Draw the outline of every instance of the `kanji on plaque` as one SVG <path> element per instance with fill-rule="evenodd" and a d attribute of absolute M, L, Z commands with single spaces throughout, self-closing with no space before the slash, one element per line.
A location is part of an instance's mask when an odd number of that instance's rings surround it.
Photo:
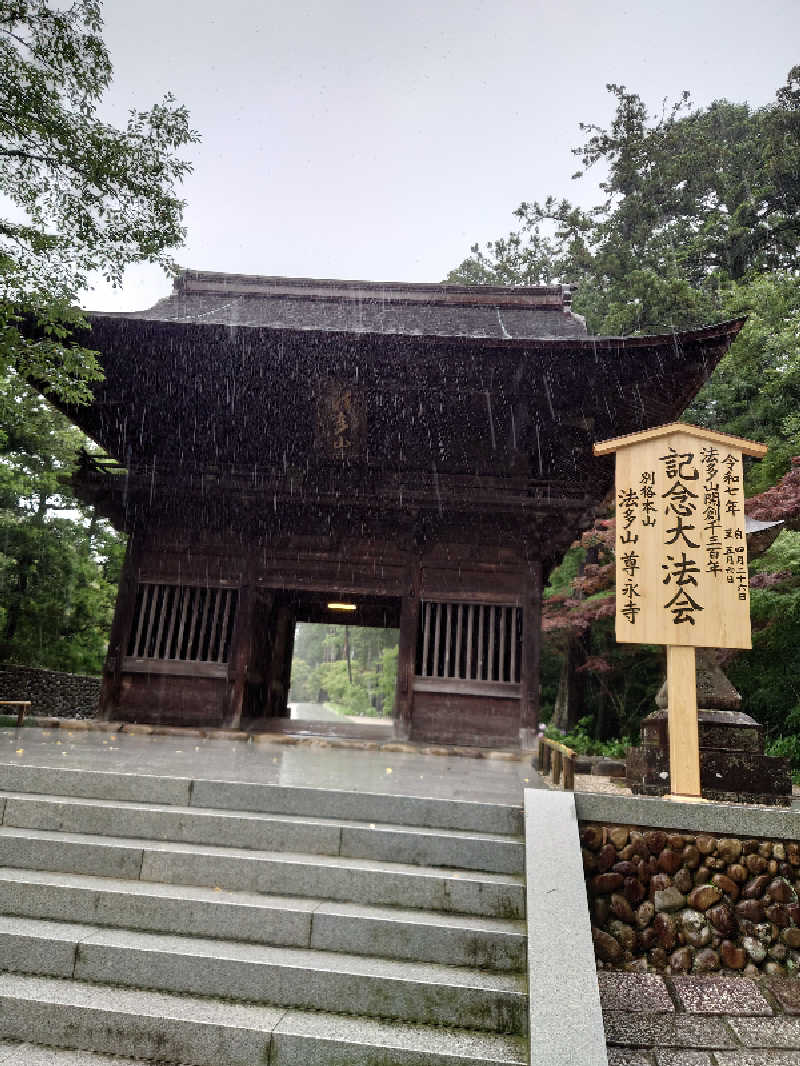
<path fill-rule="evenodd" d="M 595 445 L 595 454 L 616 454 L 616 637 L 619 642 L 712 647 L 751 647 L 750 613 L 744 507 L 742 455 L 762 456 L 766 450 L 763 445 L 681 424 L 674 424 Z"/>

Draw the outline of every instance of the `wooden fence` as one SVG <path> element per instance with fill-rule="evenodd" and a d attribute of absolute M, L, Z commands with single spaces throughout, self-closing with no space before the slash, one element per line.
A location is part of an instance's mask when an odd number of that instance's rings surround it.
<path fill-rule="evenodd" d="M 563 789 L 574 792 L 575 768 L 576 752 L 559 742 L 540 736 L 538 744 L 538 772 L 544 776 L 551 774 L 553 784 L 557 786 L 563 777 Z"/>

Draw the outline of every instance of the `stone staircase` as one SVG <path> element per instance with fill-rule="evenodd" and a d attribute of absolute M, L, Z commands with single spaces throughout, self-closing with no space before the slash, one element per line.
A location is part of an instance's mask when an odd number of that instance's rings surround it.
<path fill-rule="evenodd" d="M 177 779 L 0 763 L 0 1065 L 96 1066 L 147 1061 L 200 1066 L 464 1066 L 528 1063 L 524 854 L 521 807 L 273 785 Z"/>

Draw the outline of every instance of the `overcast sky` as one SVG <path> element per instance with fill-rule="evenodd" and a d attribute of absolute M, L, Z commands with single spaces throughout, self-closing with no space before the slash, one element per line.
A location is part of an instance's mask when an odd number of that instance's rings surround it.
<path fill-rule="evenodd" d="M 578 163 L 569 150 L 581 142 L 579 121 L 607 124 L 614 110 L 605 83 L 624 83 L 654 108 L 688 88 L 699 105 L 721 97 L 765 105 L 800 58 L 800 0 L 571 0 L 224 0 L 104 0 L 105 33 L 116 71 L 104 113 L 121 124 L 130 108 L 147 108 L 169 89 L 188 109 L 203 142 L 190 149 L 194 172 L 183 185 L 188 240 L 175 256 L 182 265 L 198 269 L 273 275 L 413 281 L 440 281 L 468 252 L 470 246 L 508 232 L 518 203 L 552 194 L 580 197 L 581 186 L 569 180 Z M 133 268 L 122 291 L 97 288 L 83 302 L 90 309 L 137 309 L 150 306 L 172 286 L 158 269 Z"/>

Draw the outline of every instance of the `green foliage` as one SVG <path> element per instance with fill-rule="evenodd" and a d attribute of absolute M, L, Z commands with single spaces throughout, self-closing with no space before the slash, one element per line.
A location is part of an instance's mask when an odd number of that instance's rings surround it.
<path fill-rule="evenodd" d="M 798 649 L 800 645 L 800 571 L 795 571 L 796 576 L 777 586 L 767 589 L 753 588 L 751 594 L 753 629 L 753 649 L 740 652 L 726 668 L 727 675 L 743 697 L 743 709 L 765 725 L 768 733 L 774 736 L 796 729 L 800 732 L 800 674 L 798 670 Z"/>
<path fill-rule="evenodd" d="M 654 700 L 663 680 L 665 667 L 663 649 L 650 645 L 616 643 L 614 632 L 614 618 L 610 617 L 595 622 L 584 638 L 587 659 L 584 665 L 584 708 L 593 723 L 593 735 L 599 739 L 636 734 L 642 716 L 654 709 Z"/>
<path fill-rule="evenodd" d="M 585 549 L 581 546 L 576 546 L 568 550 L 563 557 L 559 565 L 551 572 L 543 594 L 546 599 L 561 594 L 572 594 L 572 582 L 578 575 L 586 555 Z"/>
<path fill-rule="evenodd" d="M 563 653 L 556 643 L 545 634 L 542 643 L 540 658 L 540 720 L 545 723 L 550 721 L 553 714 L 561 677 L 563 658 Z"/>
<path fill-rule="evenodd" d="M 719 318 L 722 291 L 760 272 L 793 270 L 800 241 L 800 183 L 797 162 L 800 157 L 800 67 L 796 67 L 770 106 L 758 109 L 722 100 L 702 109 L 693 109 L 688 92 L 653 116 L 639 96 L 620 85 L 607 85 L 617 109 L 607 130 L 590 123 L 580 126 L 587 140 L 574 151 L 584 166 L 574 177 L 599 164 L 607 173 L 600 187 L 604 200 L 586 212 L 565 199 L 548 196 L 543 201 L 523 202 L 515 212 L 518 229 L 482 248 L 473 246 L 470 257 L 448 276 L 451 281 L 530 285 L 560 280 L 579 284 L 574 308 L 586 316 L 590 332 L 614 334 L 685 328 Z"/>
<path fill-rule="evenodd" d="M 68 331 L 82 319 L 72 306 L 93 270 L 118 283 L 127 264 L 148 261 L 173 269 L 167 250 L 183 243 L 182 203 L 174 190 L 191 168 L 175 152 L 198 137 L 189 127 L 187 112 L 168 95 L 148 111 L 132 111 L 123 130 L 101 121 L 96 112 L 113 73 L 102 35 L 101 0 L 75 0 L 66 6 L 41 0 L 0 0 L 0 189 L 10 210 L 0 222 L 0 373 L 11 366 L 50 389 L 61 400 L 75 402 L 89 398 L 87 384 L 102 374 L 95 353 L 66 344 Z"/>
<path fill-rule="evenodd" d="M 545 736 L 562 743 L 571 748 L 579 754 L 586 755 L 600 755 L 610 758 L 620 759 L 624 758 L 628 749 L 636 742 L 627 737 L 605 741 L 598 741 L 593 737 L 594 725 L 594 719 L 593 715 L 587 715 L 579 720 L 574 730 L 566 734 L 562 734 L 559 730 L 549 727 L 545 730 Z"/>
<path fill-rule="evenodd" d="M 0 715 L 0 728 L 17 728 L 17 717 L 9 715 Z M 23 720 L 22 727 L 24 728 L 31 727 L 34 723 L 27 717 Z"/>
<path fill-rule="evenodd" d="M 330 703 L 343 714 L 366 716 L 390 716 L 393 708 L 396 684 L 398 651 L 396 630 L 333 625 L 299 623 L 297 627 L 292 665 L 290 700 L 294 702 L 317 702 L 322 692 L 325 701 Z M 350 651 L 350 664 L 348 672 L 347 647 Z"/>
<path fill-rule="evenodd" d="M 381 661 L 377 679 L 377 689 L 380 696 L 383 715 L 390 715 L 394 706 L 397 679 L 399 646 L 395 646 L 383 648 L 381 652 Z"/>
<path fill-rule="evenodd" d="M 101 671 L 124 547 L 123 539 L 72 495 L 68 482 L 78 448 L 89 443 L 69 422 L 13 373 L 0 381 L 0 585 L 0 660 L 94 675 Z"/>
<path fill-rule="evenodd" d="M 608 85 L 617 107 L 608 129 L 584 123 L 585 142 L 574 150 L 584 168 L 574 176 L 579 179 L 594 165 L 606 168 L 602 201 L 587 212 L 556 196 L 521 204 L 515 213 L 518 229 L 482 248 L 474 245 L 470 257 L 448 276 L 453 281 L 531 285 L 560 280 L 579 285 L 573 307 L 586 316 L 589 332 L 614 335 L 684 329 L 747 314 L 748 323 L 715 374 L 685 414 L 688 421 L 763 441 L 771 447 L 765 463 L 749 465 L 746 489 L 751 495 L 773 484 L 788 468 L 790 457 L 800 451 L 800 282 L 796 269 L 800 242 L 800 67 L 795 67 L 771 104 L 762 108 L 721 100 L 694 110 L 688 92 L 653 116 L 638 95 L 619 85 Z"/>
<path fill-rule="evenodd" d="M 724 294 L 724 311 L 727 317 L 747 316 L 747 323 L 712 377 L 684 414 L 687 421 L 767 443 L 770 451 L 763 461 L 749 464 L 746 471 L 746 494 L 753 495 L 771 486 L 789 467 L 791 457 L 800 453 L 800 286 L 800 278 L 793 271 L 764 273 L 734 284 Z"/>
<path fill-rule="evenodd" d="M 761 555 L 751 561 L 750 566 L 751 571 L 772 573 L 790 571 L 800 579 L 800 532 L 789 530 L 783 530 L 770 547 Z"/>
<path fill-rule="evenodd" d="M 313 687 L 313 672 L 311 666 L 303 659 L 298 657 L 295 652 L 291 666 L 291 700 L 297 702 L 316 702 L 317 694 Z"/>
<path fill-rule="evenodd" d="M 327 695 L 327 700 L 344 713 L 355 715 L 365 715 L 370 713 L 371 705 L 362 670 L 357 667 L 352 672 L 352 678 L 348 676 L 347 663 L 341 659 L 333 662 L 319 664 L 314 674 L 319 680 L 320 688 L 324 689 Z"/>

